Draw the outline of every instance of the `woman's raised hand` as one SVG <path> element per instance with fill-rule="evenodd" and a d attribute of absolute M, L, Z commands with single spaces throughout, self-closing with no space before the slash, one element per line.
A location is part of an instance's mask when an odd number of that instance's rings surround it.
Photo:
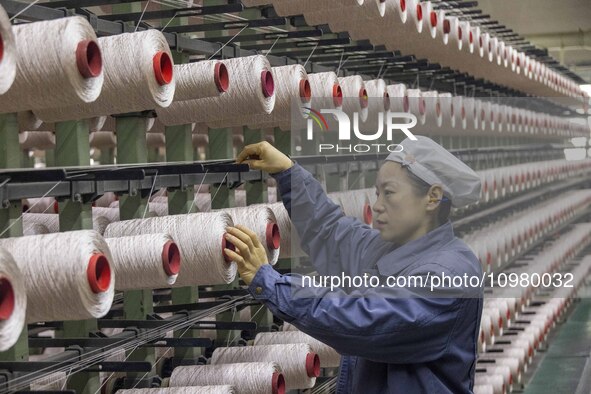
<path fill-rule="evenodd" d="M 248 145 L 243 149 L 237 157 L 236 162 L 239 164 L 248 164 L 251 169 L 256 169 L 264 171 L 271 174 L 277 173 L 288 169 L 293 166 L 292 160 L 269 143 L 265 141 L 259 143 Z"/>

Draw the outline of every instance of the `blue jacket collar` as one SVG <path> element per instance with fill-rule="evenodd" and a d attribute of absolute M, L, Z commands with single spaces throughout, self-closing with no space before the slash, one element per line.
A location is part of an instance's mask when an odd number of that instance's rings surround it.
<path fill-rule="evenodd" d="M 455 237 L 451 221 L 448 222 L 436 228 L 419 238 L 409 242 L 397 248 L 380 258 L 376 264 L 380 275 L 387 276 L 394 275 L 399 273 L 422 257 L 431 252 L 440 248 L 444 245 L 454 240 Z"/>

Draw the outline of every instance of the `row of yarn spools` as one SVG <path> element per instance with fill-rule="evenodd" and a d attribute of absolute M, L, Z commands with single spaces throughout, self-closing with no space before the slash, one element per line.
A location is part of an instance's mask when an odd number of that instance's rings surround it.
<path fill-rule="evenodd" d="M 246 6 L 272 5 L 279 16 L 302 15 L 309 25 L 328 25 L 333 33 L 345 31 L 355 40 L 369 39 L 373 45 L 383 45 L 389 50 L 428 59 L 433 62 L 499 83 L 517 88 L 525 87 L 528 92 L 541 96 L 556 97 L 556 93 L 574 98 L 573 102 L 588 104 L 589 98 L 580 88 L 578 84 L 535 58 L 514 47 L 479 21 L 460 16 L 452 9 L 441 7 L 437 2 L 415 0 L 244 0 Z"/>
<path fill-rule="evenodd" d="M 571 230 L 562 235 L 545 250 L 514 268 L 508 270 L 504 273 L 515 277 L 518 283 L 526 274 L 529 282 L 528 297 L 524 300 L 515 296 L 517 285 L 512 289 L 498 287 L 485 294 L 485 298 L 478 343 L 479 352 L 478 363 L 476 367 L 476 386 L 473 392 L 501 394 L 512 391 L 515 386 L 523 383 L 522 378 L 538 350 L 542 349 L 547 341 L 548 335 L 569 307 L 591 270 L 591 256 L 586 256 L 580 263 L 572 262 L 573 258 L 591 242 L 589 223 L 577 225 Z M 551 278 L 556 273 L 572 275 L 572 282 L 567 286 L 555 285 Z"/>
<path fill-rule="evenodd" d="M 451 127 L 456 122 L 463 129 L 470 130 L 473 122 L 478 132 L 488 122 L 496 128 L 510 132 L 535 133 L 562 136 L 578 135 L 581 131 L 580 126 L 558 118 L 469 98 L 454 98 L 447 94 L 408 89 L 402 84 L 388 85 L 382 80 L 364 81 L 360 76 L 338 77 L 333 73 L 317 73 L 308 75 L 301 65 L 271 67 L 265 56 L 252 56 L 219 61 L 202 61 L 174 66 L 169 46 L 163 34 L 155 29 L 97 38 L 88 22 L 79 16 L 55 20 L 22 24 L 5 29 L 13 38 L 13 59 L 16 66 L 13 84 L 0 96 L 0 110 L 4 113 L 33 111 L 21 116 L 21 131 L 43 130 L 42 122 L 51 123 L 71 120 L 92 119 L 89 129 L 98 130 L 104 128 L 105 116 L 123 113 L 157 109 L 159 124 L 166 125 L 201 123 L 213 128 L 246 125 L 253 128 L 274 127 L 290 128 L 292 99 L 299 100 L 300 105 L 308 105 L 313 97 L 325 108 L 342 108 L 346 113 L 359 112 L 362 121 L 370 120 L 372 126 L 380 111 L 411 111 L 420 119 L 417 131 L 429 132 L 445 117 L 449 118 Z M 298 120 L 307 117 L 307 111 L 300 107 Z M 428 114 L 434 118 L 432 123 L 426 124 Z M 147 120 L 146 131 L 154 123 Z M 482 123 L 482 112 L 487 120 Z M 505 123 L 502 128 L 496 123 Z"/>

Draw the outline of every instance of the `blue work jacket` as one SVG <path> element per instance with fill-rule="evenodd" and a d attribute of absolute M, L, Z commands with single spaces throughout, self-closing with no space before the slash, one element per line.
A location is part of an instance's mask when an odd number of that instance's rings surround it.
<path fill-rule="evenodd" d="M 303 286 L 301 275 L 281 275 L 268 264 L 260 268 L 249 287 L 251 294 L 266 305 L 275 315 L 330 346 L 342 355 L 337 394 L 450 393 L 472 393 L 477 352 L 477 344 L 482 306 L 482 288 L 477 287 L 472 295 L 464 297 L 436 297 L 410 296 L 399 288 L 330 289 Z M 477 258 L 466 244 L 455 236 L 450 221 L 420 238 L 398 247 L 381 239 L 379 232 L 353 218 L 344 216 L 340 208 L 329 199 L 319 183 L 312 175 L 296 163 L 292 168 L 275 175 L 283 202 L 301 239 L 301 245 L 320 275 L 375 275 L 383 279 L 389 276 L 410 275 L 425 277 L 432 275 L 483 275 Z"/>

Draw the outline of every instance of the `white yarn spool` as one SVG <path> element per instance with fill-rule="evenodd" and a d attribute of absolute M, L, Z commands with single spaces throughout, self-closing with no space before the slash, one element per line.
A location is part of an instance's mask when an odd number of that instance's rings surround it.
<path fill-rule="evenodd" d="M 15 78 L 17 66 L 16 67 L 17 61 L 16 59 L 17 53 L 15 46 L 15 41 L 10 21 L 4 9 L 0 5 L 0 95 L 9 90 Z"/>
<path fill-rule="evenodd" d="M 299 331 L 295 326 L 289 323 L 285 322 L 284 322 L 282 326 L 282 331 Z"/>
<path fill-rule="evenodd" d="M 439 128 L 442 126 L 443 121 L 443 117 L 441 109 L 441 105 L 439 99 L 439 95 L 437 91 L 427 91 L 422 93 L 425 101 L 426 113 L 427 118 L 426 121 L 428 125 L 432 127 L 435 126 Z M 434 133 L 433 129 L 428 132 Z"/>
<path fill-rule="evenodd" d="M 414 23 L 417 32 L 422 33 L 424 23 L 424 19 L 423 10 L 420 0 L 406 0 L 409 17 L 408 23 Z"/>
<path fill-rule="evenodd" d="M 109 220 L 109 222 L 116 222 L 120 221 L 120 212 L 118 208 L 114 208 L 108 207 L 109 208 L 99 207 L 92 207 L 92 213 L 93 217 L 103 217 Z"/>
<path fill-rule="evenodd" d="M 407 95 L 409 99 L 409 104 L 410 112 L 414 114 L 419 122 L 420 125 L 424 125 L 426 122 L 426 105 L 425 100 L 422 93 L 419 89 L 407 89 Z"/>
<path fill-rule="evenodd" d="M 297 257 L 301 257 L 305 255 L 300 246 L 300 239 L 295 228 L 292 223 L 288 213 L 283 204 L 283 203 L 268 204 L 268 206 L 273 212 L 276 218 L 279 228 L 279 232 L 281 236 L 280 249 L 280 258 Z"/>
<path fill-rule="evenodd" d="M 174 73 L 176 80 L 176 87 L 174 97 L 174 101 L 180 101 L 197 99 L 209 97 L 216 97 L 228 90 L 230 82 L 230 78 L 229 73 L 224 63 L 217 60 L 202 61 L 191 63 L 187 63 L 174 66 Z"/>
<path fill-rule="evenodd" d="M 209 386 L 177 387 L 167 387 L 143 389 L 134 389 L 118 390 L 117 392 L 121 394 L 236 394 L 237 392 L 233 386 L 227 385 L 220 385 L 218 386 Z"/>
<path fill-rule="evenodd" d="M 445 10 L 439 10 L 435 11 L 437 19 L 437 35 L 441 36 L 444 45 L 447 45 L 449 41 L 449 37 L 451 32 L 451 23 L 449 19 L 446 15 Z"/>
<path fill-rule="evenodd" d="M 222 254 L 224 247 L 234 247 L 226 241 L 224 235 L 226 227 L 234 225 L 230 215 L 224 212 L 213 212 L 184 215 L 176 215 L 143 219 L 130 220 L 113 223 L 108 226 L 105 232 L 106 237 L 111 237 L 157 233 L 166 233 L 171 235 L 179 247 L 183 261 L 182 267 L 174 286 L 187 286 L 191 285 L 228 283 L 232 282 L 236 274 L 236 265 Z"/>
<path fill-rule="evenodd" d="M 343 105 L 342 107 L 343 111 L 349 115 L 351 120 L 354 112 L 359 113 L 359 119 L 363 121 L 367 120 L 368 114 L 368 95 L 363 80 L 359 75 L 338 78 L 343 95 Z"/>
<path fill-rule="evenodd" d="M 0 247 L 0 351 L 5 351 L 15 344 L 24 328 L 27 303 L 27 297 L 24 278 L 21 271 L 15 262 L 12 255 L 6 250 Z"/>
<path fill-rule="evenodd" d="M 387 91 L 389 96 L 390 106 L 390 110 L 394 112 L 409 112 L 410 108 L 409 99 L 408 100 L 406 85 L 402 84 L 387 85 Z"/>
<path fill-rule="evenodd" d="M 27 110 L 28 111 L 21 111 L 17 113 L 17 119 L 19 130 L 19 132 L 30 131 L 55 131 L 55 125 L 50 123 L 45 123 L 40 119 L 31 111 Z"/>
<path fill-rule="evenodd" d="M 213 365 L 189 366 L 178 367 L 173 370 L 169 383 L 170 387 L 214 385 L 227 384 L 234 386 L 237 394 L 276 394 L 285 392 L 285 380 L 277 363 L 259 362 L 253 363 L 244 363 Z"/>
<path fill-rule="evenodd" d="M 171 286 L 175 282 L 181 267 L 181 257 L 179 248 L 168 234 L 157 233 L 105 239 L 113 255 L 112 265 L 117 278 L 115 285 L 116 290 L 150 289 Z"/>
<path fill-rule="evenodd" d="M 57 214 L 49 213 L 24 213 L 22 217 L 23 231 L 23 235 L 27 236 L 32 235 L 55 233 L 59 232 L 59 217 Z"/>
<path fill-rule="evenodd" d="M 45 21 L 15 25 L 13 30 L 17 55 L 17 67 L 16 76 L 10 89 L 0 96 L 0 112 L 12 112 L 92 102 L 99 96 L 104 81 L 101 53 L 94 31 L 89 23 L 82 17 L 77 16 Z"/>
<path fill-rule="evenodd" d="M 19 134 L 19 142 L 21 150 L 27 150 L 31 149 L 44 150 L 55 149 L 55 136 L 53 132 L 49 131 L 26 131 Z"/>
<path fill-rule="evenodd" d="M 90 147 L 101 149 L 105 149 L 114 148 L 117 146 L 117 142 L 115 133 L 111 131 L 96 131 L 90 133 Z"/>
<path fill-rule="evenodd" d="M 270 65 L 266 57 L 260 55 L 231 59 L 223 61 L 232 76 L 232 83 L 229 87 L 227 92 L 218 97 L 200 99 L 175 102 L 167 108 L 156 108 L 160 122 L 166 125 L 172 125 L 187 124 L 197 122 L 211 122 L 223 119 L 232 119 L 236 117 L 255 114 L 269 114 L 273 110 L 275 102 L 274 83 Z"/>
<path fill-rule="evenodd" d="M 324 72 L 322 73 L 308 74 L 308 80 L 312 94 L 313 106 L 321 108 L 341 108 L 342 106 L 343 94 L 335 72 Z"/>
<path fill-rule="evenodd" d="M 223 211 L 229 214 L 235 224 L 242 225 L 248 228 L 256 233 L 267 254 L 268 262 L 273 265 L 277 263 L 280 253 L 281 235 L 275 215 L 270 207 L 260 204 L 257 204 L 248 206 L 236 208 L 224 209 Z"/>
<path fill-rule="evenodd" d="M 309 344 L 312 351 L 319 355 L 321 365 L 325 367 L 335 367 L 339 366 L 341 356 L 332 348 L 327 345 L 300 331 L 286 331 L 284 332 L 266 332 L 257 334 L 254 341 L 254 346 L 262 345 L 304 343 Z"/>
<path fill-rule="evenodd" d="M 208 193 L 203 193 L 199 192 L 201 193 L 195 193 L 195 197 L 194 198 L 195 202 L 195 206 L 198 208 L 199 212 L 210 212 L 211 210 L 211 195 Z"/>
<path fill-rule="evenodd" d="M 149 212 L 157 216 L 167 216 L 168 214 L 168 203 L 150 202 L 149 205 Z"/>
<path fill-rule="evenodd" d="M 454 105 L 452 93 L 439 93 L 439 99 L 443 120 L 442 124 L 446 129 L 448 126 L 455 129 L 456 123 L 456 109 Z M 447 128 L 445 132 L 449 132 Z"/>
<path fill-rule="evenodd" d="M 216 349 L 213 353 L 211 359 L 211 365 L 253 362 L 274 362 L 278 364 L 284 376 L 287 390 L 294 389 L 302 389 L 314 387 L 316 380 L 320 373 L 320 361 L 318 355 L 312 351 L 308 344 L 301 343 L 299 344 L 290 344 L 268 345 L 237 347 L 221 347 Z"/>
<path fill-rule="evenodd" d="M 329 193 L 328 197 L 341 206 L 344 214 L 358 219 L 363 223 L 368 224 L 372 224 L 372 210 L 367 196 L 365 190 L 354 190 L 350 191 Z"/>
<path fill-rule="evenodd" d="M 458 50 L 462 50 L 464 42 L 463 37 L 463 32 L 460 18 L 451 15 L 448 19 L 450 24 L 450 28 L 449 39 L 452 44 L 456 46 Z"/>
<path fill-rule="evenodd" d="M 61 391 L 66 389 L 67 376 L 66 372 L 54 372 L 44 377 L 37 379 L 31 383 L 31 390 L 36 391 Z"/>
<path fill-rule="evenodd" d="M 69 232 L 4 239 L 0 240 L 0 246 L 6 248 L 13 256 L 25 279 L 28 302 L 27 315 L 27 322 L 66 320 L 77 320 L 102 317 L 109 311 L 114 295 L 114 273 L 110 268 L 111 255 L 105 240 L 96 231 L 73 231 Z"/>
<path fill-rule="evenodd" d="M 437 28 L 438 24 L 444 22 L 438 20 L 437 12 L 433 10 L 433 6 L 431 1 L 426 1 L 421 3 L 422 10 L 424 21 L 425 26 L 428 30 L 429 33 L 433 39 L 437 37 Z"/>
<path fill-rule="evenodd" d="M 43 198 L 31 198 L 22 200 L 22 204 L 23 212 L 34 213 L 58 213 L 58 202 L 52 197 L 45 197 Z"/>
<path fill-rule="evenodd" d="M 140 111 L 169 106 L 172 101 L 175 90 L 175 85 L 172 56 L 166 39 L 160 31 L 152 29 L 134 33 L 126 33 L 98 38 L 103 54 L 105 81 L 101 94 L 93 103 L 68 107 L 64 106 L 52 109 L 36 111 L 37 116 L 45 121 L 59 121 L 89 118 L 95 116 L 108 115 Z"/>

